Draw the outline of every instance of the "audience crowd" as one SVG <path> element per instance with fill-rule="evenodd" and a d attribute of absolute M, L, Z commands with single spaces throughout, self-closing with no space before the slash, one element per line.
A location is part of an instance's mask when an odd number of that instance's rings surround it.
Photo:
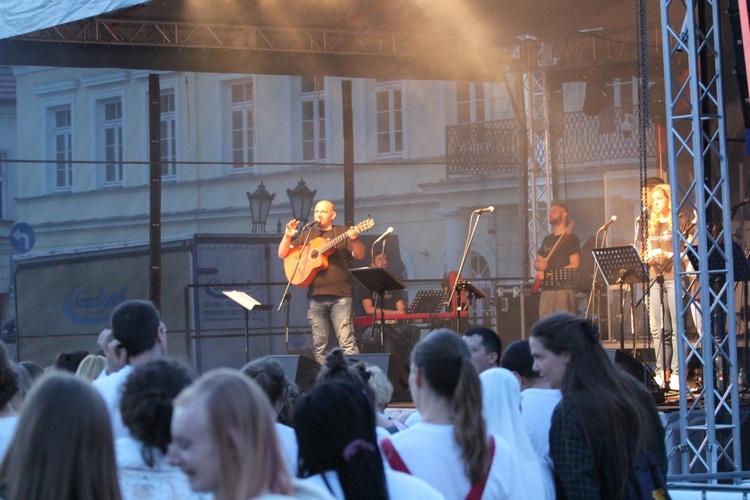
<path fill-rule="evenodd" d="M 198 375 L 189 366 L 168 356 L 166 327 L 151 302 L 131 299 L 115 307 L 94 351 L 61 352 L 47 370 L 32 362 L 14 363 L 0 342 L 0 500 L 60 499 L 65 500 L 173 499 L 268 500 L 291 498 L 318 500 L 441 499 L 454 500 L 622 499 L 667 498 L 664 433 L 652 398 L 638 381 L 609 362 L 592 323 L 563 312 L 547 316 L 535 324 L 528 339 L 503 347 L 499 337 L 491 328 L 472 328 L 460 335 L 444 328 L 425 335 L 411 351 L 408 384 L 416 411 L 396 413 L 389 410 L 394 387 L 382 369 L 349 359 L 338 347 L 328 353 L 312 388 L 303 393 L 285 374 L 281 364 L 269 356 L 252 361 L 240 369 L 220 368 Z M 650 475 L 652 485 L 638 479 Z"/>

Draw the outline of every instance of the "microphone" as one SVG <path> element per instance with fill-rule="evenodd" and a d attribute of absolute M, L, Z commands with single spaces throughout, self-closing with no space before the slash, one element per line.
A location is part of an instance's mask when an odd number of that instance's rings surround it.
<path fill-rule="evenodd" d="M 373 246 L 379 242 L 383 240 L 394 231 L 394 227 L 389 227 L 384 233 L 373 242 Z"/>
<path fill-rule="evenodd" d="M 487 212 L 493 213 L 495 209 L 494 206 L 490 206 L 485 208 L 474 210 L 473 213 L 479 214 Z"/>
<path fill-rule="evenodd" d="M 310 228 L 316 224 L 317 224 L 317 222 L 316 220 L 312 220 L 303 226 L 302 231 L 303 231 Z"/>
<path fill-rule="evenodd" d="M 611 216 L 610 220 L 605 223 L 597 232 L 600 232 L 606 229 L 617 220 L 617 216 L 616 215 L 612 215 L 614 216 Z"/>

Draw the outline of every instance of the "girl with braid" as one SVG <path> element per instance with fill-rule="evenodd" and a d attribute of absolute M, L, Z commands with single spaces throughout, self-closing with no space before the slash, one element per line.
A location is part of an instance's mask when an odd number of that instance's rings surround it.
<path fill-rule="evenodd" d="M 424 480 L 444 495 L 447 500 L 480 499 L 529 499 L 525 488 L 523 471 L 518 468 L 515 452 L 506 441 L 496 436 L 488 436 L 482 412 L 482 387 L 467 345 L 458 334 L 449 330 L 437 330 L 428 335 L 416 345 L 412 354 L 409 382 L 412 397 L 423 418 L 422 422 L 381 441 L 381 449 L 393 469 L 408 472 Z"/>

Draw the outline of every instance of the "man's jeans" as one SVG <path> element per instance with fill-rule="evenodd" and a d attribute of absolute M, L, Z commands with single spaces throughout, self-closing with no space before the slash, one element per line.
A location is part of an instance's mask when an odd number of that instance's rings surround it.
<path fill-rule="evenodd" d="M 311 322 L 313 342 L 313 351 L 316 361 L 322 365 L 325 361 L 325 356 L 328 350 L 329 337 L 332 330 L 336 333 L 339 345 L 345 354 L 359 354 L 359 349 L 355 339 L 352 318 L 352 298 L 327 295 L 325 296 L 314 296 L 309 298 L 308 318 Z"/>

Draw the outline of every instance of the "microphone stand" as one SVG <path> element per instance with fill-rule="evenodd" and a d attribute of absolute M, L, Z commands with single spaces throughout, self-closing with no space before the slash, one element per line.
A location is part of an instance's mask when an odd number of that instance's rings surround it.
<path fill-rule="evenodd" d="M 594 265 L 592 282 L 591 289 L 586 309 L 585 318 L 589 318 L 589 312 L 593 304 L 596 290 L 596 284 L 598 271 L 598 267 L 596 261 L 594 261 Z M 599 249 L 599 234 L 604 231 L 601 244 L 603 246 L 605 240 L 607 235 L 607 228 L 603 226 L 597 232 L 595 236 L 594 249 Z M 599 319 L 597 314 L 597 324 L 599 327 Z"/>
<path fill-rule="evenodd" d="M 481 212 L 476 213 L 477 217 L 472 228 L 471 226 L 471 222 L 475 213 L 473 211 L 470 217 L 470 229 L 468 234 L 460 264 L 457 272 L 457 276 L 449 298 L 445 304 L 449 306 L 451 305 L 455 294 L 458 292 L 458 296 L 456 300 L 456 331 L 460 333 L 460 313 L 464 305 L 460 304 L 461 298 L 460 293 L 464 286 L 461 280 L 462 271 L 468 256 L 469 250 L 478 226 L 479 221 L 481 218 Z"/>
<path fill-rule="evenodd" d="M 381 318 L 380 339 L 381 348 L 384 348 L 385 311 L 384 306 L 384 290 L 380 290 L 377 292 L 373 292 L 372 297 L 374 306 L 371 323 L 370 338 L 372 340 L 374 336 L 375 328 L 377 322 L 378 308 L 380 302 L 380 313 Z M 385 260 L 385 248 L 387 236 L 382 240 L 381 254 Z M 371 247 L 371 265 L 374 265 L 374 248 L 377 242 L 374 242 Z"/>
<path fill-rule="evenodd" d="M 292 280 L 299 267 L 302 256 L 302 252 L 300 251 L 295 262 L 295 266 L 290 278 L 289 278 L 277 309 L 278 313 L 281 309 L 285 302 L 286 303 L 285 324 L 285 343 L 286 351 L 289 352 L 290 309 L 290 304 L 291 294 L 289 292 Z M 312 226 L 310 226 L 307 231 L 302 247 L 303 249 L 309 242 L 309 240 L 312 233 Z"/>

